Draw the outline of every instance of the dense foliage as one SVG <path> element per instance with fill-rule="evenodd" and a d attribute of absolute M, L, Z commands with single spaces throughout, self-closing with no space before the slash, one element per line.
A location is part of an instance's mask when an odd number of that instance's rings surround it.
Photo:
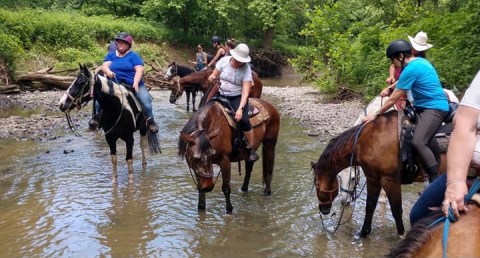
<path fill-rule="evenodd" d="M 8 68 L 13 71 L 18 68 L 32 70 L 54 66 L 58 69 L 70 69 L 77 68 L 79 63 L 84 63 L 91 67 L 97 66 L 101 63 L 106 52 L 106 44 L 120 31 L 128 31 L 134 35 L 136 43 L 148 41 L 156 42 L 164 38 L 165 31 L 142 20 L 136 20 L 127 18 L 121 19 L 115 19 L 111 16 L 101 16 L 89 17 L 75 13 L 27 9 L 14 12 L 0 8 L 0 46 L 0 57 L 4 59 Z M 144 50 L 146 56 L 156 55 L 159 59 L 163 57 L 153 45 L 149 50 Z"/>
<path fill-rule="evenodd" d="M 386 46 L 394 39 L 407 39 L 407 35 L 414 36 L 420 29 L 428 33 L 429 42 L 435 46 L 428 51 L 427 58 L 434 64 L 445 87 L 464 90 L 480 67 L 480 2 L 475 0 L 384 0 L 380 1 L 358 0 L 153 0 L 25 0 L 21 1 L 3 0 L 0 6 L 7 9 L 0 9 L 0 39 L 10 42 L 2 47 L 0 55 L 12 68 L 18 56 L 26 56 L 34 61 L 39 53 L 46 53 L 57 66 L 75 66 L 79 60 L 92 64 L 99 62 L 103 56 L 105 44 L 116 32 L 125 30 L 135 35 L 136 40 L 157 42 L 162 39 L 174 44 L 181 42 L 194 46 L 198 42 L 207 43 L 214 34 L 224 39 L 233 37 L 254 47 L 275 48 L 291 57 L 290 61 L 303 76 L 305 81 L 315 82 L 323 92 L 336 92 L 339 86 L 350 88 L 369 97 L 376 95 L 385 84 L 389 62 L 385 57 Z"/>

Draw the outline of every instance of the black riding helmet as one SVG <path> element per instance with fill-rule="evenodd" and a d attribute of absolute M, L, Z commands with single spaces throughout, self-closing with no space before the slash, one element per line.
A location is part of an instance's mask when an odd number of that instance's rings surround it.
<path fill-rule="evenodd" d="M 213 42 L 211 43 L 216 43 L 220 44 L 221 40 L 220 37 L 216 36 L 213 36 L 211 41 Z"/>
<path fill-rule="evenodd" d="M 410 54 L 411 52 L 412 46 L 408 41 L 404 40 L 395 40 L 390 43 L 386 50 L 386 54 L 387 58 L 391 59 L 400 53 L 406 54 Z"/>
<path fill-rule="evenodd" d="M 121 40 L 128 43 L 131 48 L 133 40 L 133 39 L 131 35 L 125 32 L 121 32 L 113 39 L 117 40 Z"/>

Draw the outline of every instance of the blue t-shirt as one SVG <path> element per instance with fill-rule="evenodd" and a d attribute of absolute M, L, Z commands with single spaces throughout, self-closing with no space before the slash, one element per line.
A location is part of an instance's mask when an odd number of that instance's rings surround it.
<path fill-rule="evenodd" d="M 129 51 L 125 56 L 119 58 L 116 54 L 116 50 L 108 53 L 103 61 L 111 61 L 110 70 L 115 73 L 118 83 L 125 83 L 129 85 L 133 85 L 135 73 L 134 67 L 138 65 L 144 65 L 143 61 L 139 55 L 133 51 Z M 142 86 L 144 84 L 143 79 L 141 79 L 138 86 Z"/>
<path fill-rule="evenodd" d="M 411 90 L 413 96 L 415 109 L 433 109 L 443 111 L 448 111 L 449 107 L 447 98 L 444 93 L 437 73 L 434 67 L 425 59 L 417 57 L 417 58 L 408 63 L 403 70 L 400 76 L 396 88 L 406 91 Z"/>

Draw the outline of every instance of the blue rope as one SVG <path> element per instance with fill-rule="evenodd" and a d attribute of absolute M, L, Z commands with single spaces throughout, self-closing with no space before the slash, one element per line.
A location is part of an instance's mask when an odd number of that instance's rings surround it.
<path fill-rule="evenodd" d="M 454 214 L 453 210 L 450 205 L 448 212 L 448 216 L 444 217 L 444 216 L 439 217 L 439 218 L 431 223 L 428 227 L 432 227 L 437 224 L 443 221 L 444 221 L 444 227 L 442 240 L 443 252 L 443 258 L 447 258 L 447 250 L 448 234 L 450 226 L 451 223 L 457 221 L 457 219 Z M 473 196 L 480 188 L 480 177 L 477 177 L 466 196 L 465 195 L 464 201 L 465 203 L 469 201 L 470 201 Z"/>

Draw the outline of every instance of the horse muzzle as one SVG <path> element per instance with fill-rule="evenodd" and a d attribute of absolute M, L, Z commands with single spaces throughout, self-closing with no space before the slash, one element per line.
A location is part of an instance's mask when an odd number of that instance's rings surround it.
<path fill-rule="evenodd" d="M 214 183 L 213 178 L 200 178 L 198 181 L 198 190 L 204 192 L 211 192 L 213 189 L 215 184 Z"/>
<path fill-rule="evenodd" d="M 321 213 L 321 214 L 326 215 L 328 215 L 331 211 L 331 209 L 332 205 L 330 204 L 325 205 L 323 204 L 319 204 L 319 209 Z"/>
<path fill-rule="evenodd" d="M 59 109 L 63 112 L 67 111 L 70 108 L 71 102 L 70 102 L 68 97 L 67 94 L 64 94 L 60 100 L 57 105 L 58 105 Z"/>

